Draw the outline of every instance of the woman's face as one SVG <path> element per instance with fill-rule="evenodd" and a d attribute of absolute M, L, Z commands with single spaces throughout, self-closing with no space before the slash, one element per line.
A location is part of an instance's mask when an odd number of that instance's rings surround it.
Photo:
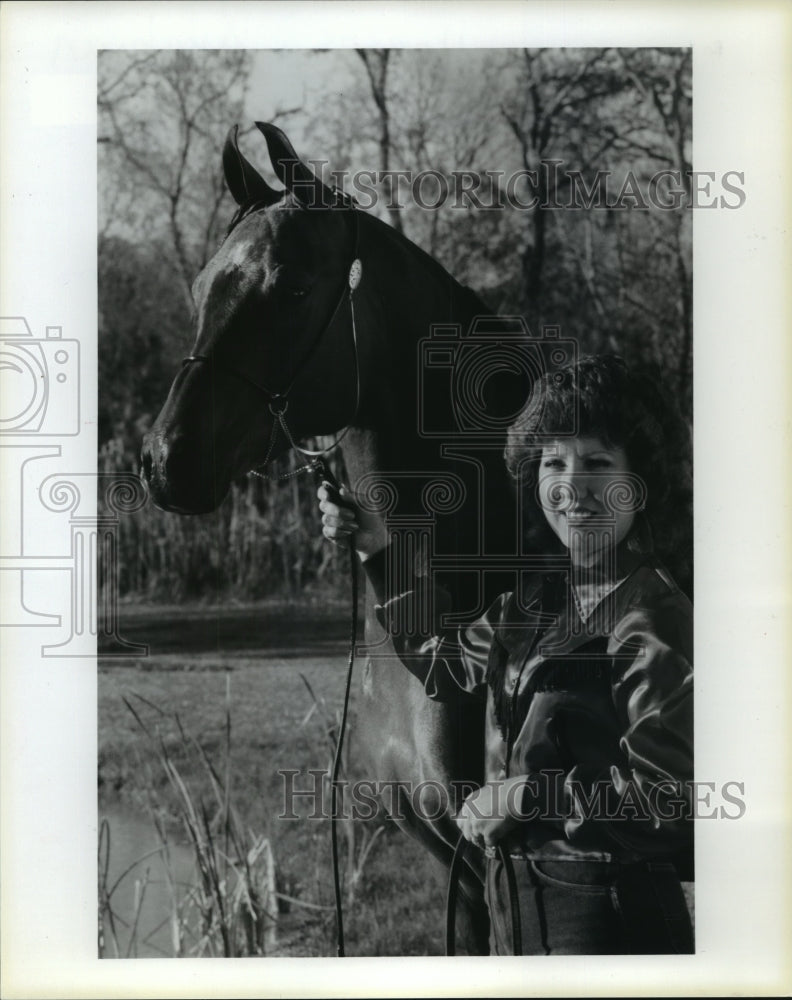
<path fill-rule="evenodd" d="M 550 527 L 570 553 L 572 561 L 578 565 L 588 566 L 598 562 L 608 547 L 618 545 L 632 527 L 636 508 L 624 509 L 623 497 L 635 488 L 626 477 L 631 472 L 625 452 L 621 446 L 609 446 L 597 437 L 578 437 L 554 440 L 543 448 L 539 471 L 539 497 L 542 509 Z"/>

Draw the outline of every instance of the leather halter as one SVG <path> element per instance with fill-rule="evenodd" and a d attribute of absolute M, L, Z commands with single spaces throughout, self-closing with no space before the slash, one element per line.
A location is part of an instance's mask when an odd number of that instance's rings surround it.
<path fill-rule="evenodd" d="M 353 201 L 341 192 L 337 192 L 337 199 L 334 208 L 343 207 L 352 212 L 353 228 L 353 253 L 346 280 L 328 322 L 321 328 L 298 364 L 285 387 L 275 391 L 261 381 L 208 354 L 193 354 L 183 358 L 182 367 L 195 363 L 211 363 L 216 369 L 243 381 L 267 397 L 270 412 L 275 419 L 265 459 L 257 468 L 262 468 L 268 464 L 275 444 L 279 425 L 291 448 L 306 456 L 315 457 L 324 455 L 337 446 L 347 433 L 359 412 L 361 391 L 360 368 L 353 294 L 359 285 L 362 275 L 362 263 L 358 256 L 359 232 L 358 211 Z M 344 429 L 327 448 L 316 450 L 303 448 L 295 442 L 285 418 L 289 402 L 288 396 L 298 378 L 312 358 L 326 334 L 335 321 L 347 296 L 350 304 L 352 341 L 355 370 L 355 406 L 353 416 Z M 229 234 L 237 222 L 251 213 L 240 212 L 229 229 Z M 262 475 L 254 470 L 250 470 L 257 475 Z"/>

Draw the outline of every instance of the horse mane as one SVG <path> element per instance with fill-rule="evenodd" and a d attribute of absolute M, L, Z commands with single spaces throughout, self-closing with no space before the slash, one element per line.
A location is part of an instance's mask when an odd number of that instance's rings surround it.
<path fill-rule="evenodd" d="M 366 224 L 372 227 L 399 248 L 418 260 L 424 268 L 432 272 L 434 276 L 448 283 L 451 287 L 457 300 L 473 314 L 490 313 L 491 309 L 474 290 L 458 281 L 442 264 L 405 235 L 399 232 L 386 222 L 376 216 L 358 210 L 367 220 Z"/>

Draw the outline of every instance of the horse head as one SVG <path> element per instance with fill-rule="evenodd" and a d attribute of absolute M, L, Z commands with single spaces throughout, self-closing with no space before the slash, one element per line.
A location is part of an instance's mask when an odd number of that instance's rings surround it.
<path fill-rule="evenodd" d="M 350 268 L 356 254 L 357 214 L 342 194 L 326 186 L 298 157 L 282 130 L 270 124 L 256 123 L 266 140 L 272 165 L 285 189 L 276 192 L 239 152 L 237 126 L 230 129 L 222 155 L 226 183 L 239 207 L 221 245 L 193 283 L 195 347 L 175 377 L 165 404 L 143 442 L 142 470 L 152 498 L 160 508 L 181 513 L 204 513 L 216 509 L 227 494 L 231 481 L 289 449 L 288 433 L 294 438 L 337 432 L 355 416 L 358 372 L 350 306 Z"/>

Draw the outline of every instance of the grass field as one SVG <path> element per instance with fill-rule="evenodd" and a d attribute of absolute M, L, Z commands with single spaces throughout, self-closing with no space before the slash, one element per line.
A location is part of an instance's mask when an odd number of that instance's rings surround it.
<path fill-rule="evenodd" d="M 197 748 L 186 748 L 172 715 L 176 712 L 185 731 L 196 739 L 220 773 L 226 769 L 226 696 L 231 724 L 230 794 L 243 828 L 268 837 L 274 856 L 278 892 L 282 894 L 274 955 L 331 955 L 336 952 L 328 820 L 281 819 L 285 782 L 278 770 L 328 767 L 330 749 L 326 730 L 342 701 L 345 665 L 345 609 L 312 609 L 301 617 L 276 606 L 261 608 L 202 609 L 128 608 L 121 619 L 124 637 L 150 643 L 150 656 L 137 660 L 99 660 L 99 811 L 120 807 L 148 820 L 153 806 L 174 839 L 184 836 L 176 820 L 177 802 L 158 754 L 157 740 L 145 736 L 125 702 L 130 701 L 146 726 L 163 741 L 195 799 L 212 803 L 211 783 Z M 341 832 L 344 857 L 352 835 L 357 853 L 381 826 L 364 866 L 354 904 L 344 913 L 348 955 L 430 955 L 442 953 L 443 888 L 427 855 L 382 816 L 371 820 L 356 820 Z M 348 738 L 352 769 L 354 765 L 354 701 Z M 310 778 L 295 778 L 295 787 L 306 787 Z"/>

